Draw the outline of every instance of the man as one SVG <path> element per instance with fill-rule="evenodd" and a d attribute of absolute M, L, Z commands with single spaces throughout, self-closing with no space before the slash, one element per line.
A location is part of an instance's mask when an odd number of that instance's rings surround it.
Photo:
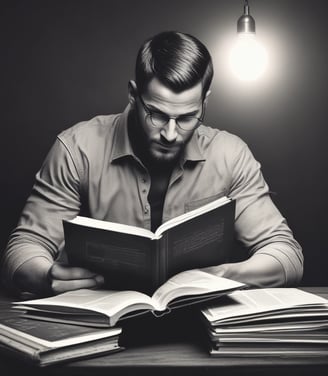
<path fill-rule="evenodd" d="M 303 267 L 302 251 L 285 220 L 270 199 L 268 188 L 261 174 L 260 165 L 254 158 L 245 143 L 235 136 L 223 131 L 202 125 L 210 93 L 210 86 L 213 74 L 212 60 L 206 47 L 193 36 L 176 32 L 163 32 L 146 41 L 140 49 L 136 61 L 135 81 L 129 81 L 129 105 L 122 114 L 102 116 L 78 124 L 62 132 L 58 137 L 36 177 L 32 193 L 27 202 L 16 229 L 12 233 L 3 256 L 1 274 L 6 287 L 18 291 L 27 291 L 38 294 L 55 294 L 78 288 L 94 288 L 102 285 L 103 277 L 82 268 L 72 267 L 59 260 L 64 244 L 62 220 L 71 218 L 79 214 L 101 219 L 154 229 L 162 222 L 224 195 L 236 198 L 235 228 L 237 237 L 244 245 L 249 257 L 245 261 L 216 266 L 206 269 L 215 274 L 244 282 L 252 286 L 284 286 L 297 284 L 302 277 Z"/>

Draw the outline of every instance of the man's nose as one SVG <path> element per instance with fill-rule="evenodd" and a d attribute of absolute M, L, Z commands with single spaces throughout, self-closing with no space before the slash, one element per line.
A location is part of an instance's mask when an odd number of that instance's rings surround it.
<path fill-rule="evenodd" d="M 171 118 L 167 124 L 162 128 L 161 132 L 161 136 L 169 143 L 173 143 L 176 139 L 178 135 L 177 128 L 176 120 L 172 118 Z"/>

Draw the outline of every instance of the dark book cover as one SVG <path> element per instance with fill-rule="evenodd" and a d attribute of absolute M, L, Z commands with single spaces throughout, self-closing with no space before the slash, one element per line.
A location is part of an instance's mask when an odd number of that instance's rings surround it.
<path fill-rule="evenodd" d="M 90 357 L 124 349 L 119 346 L 118 342 L 121 329 L 119 328 L 104 330 L 87 326 L 73 325 L 63 323 L 31 319 L 24 317 L 24 315 L 13 310 L 0 315 L 0 352 L 7 357 L 16 359 L 23 362 L 38 366 L 43 366 L 77 359 Z"/>

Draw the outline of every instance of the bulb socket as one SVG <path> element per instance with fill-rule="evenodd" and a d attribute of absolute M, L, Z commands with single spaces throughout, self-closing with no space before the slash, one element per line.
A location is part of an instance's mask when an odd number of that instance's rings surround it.
<path fill-rule="evenodd" d="M 249 7 L 250 6 L 246 5 L 244 7 L 244 14 L 238 19 L 237 24 L 237 32 L 240 33 L 249 33 L 254 34 L 256 31 L 255 21 L 253 17 L 249 14 Z"/>

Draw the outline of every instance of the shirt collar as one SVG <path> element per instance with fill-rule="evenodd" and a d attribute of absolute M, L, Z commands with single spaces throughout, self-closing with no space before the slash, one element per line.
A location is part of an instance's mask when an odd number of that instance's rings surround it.
<path fill-rule="evenodd" d="M 118 123 L 113 138 L 113 149 L 111 157 L 111 162 L 117 159 L 127 156 L 132 156 L 136 158 L 135 154 L 131 145 L 128 133 L 128 119 L 130 111 L 131 110 L 130 105 L 128 105 L 118 119 Z"/>
<path fill-rule="evenodd" d="M 111 158 L 111 162 L 120 158 L 128 156 L 132 156 L 137 159 L 132 147 L 128 133 L 128 120 L 131 109 L 130 105 L 128 105 L 120 116 L 118 120 L 116 131 L 113 138 L 113 149 Z M 183 163 L 187 161 L 203 161 L 206 159 L 201 149 L 199 142 L 199 136 L 197 128 L 192 137 L 186 146 L 182 159 Z"/>
<path fill-rule="evenodd" d="M 204 154 L 201 149 L 199 142 L 199 136 L 198 129 L 196 129 L 192 137 L 186 146 L 185 149 L 182 159 L 183 162 L 190 161 L 202 161 L 206 160 Z"/>

